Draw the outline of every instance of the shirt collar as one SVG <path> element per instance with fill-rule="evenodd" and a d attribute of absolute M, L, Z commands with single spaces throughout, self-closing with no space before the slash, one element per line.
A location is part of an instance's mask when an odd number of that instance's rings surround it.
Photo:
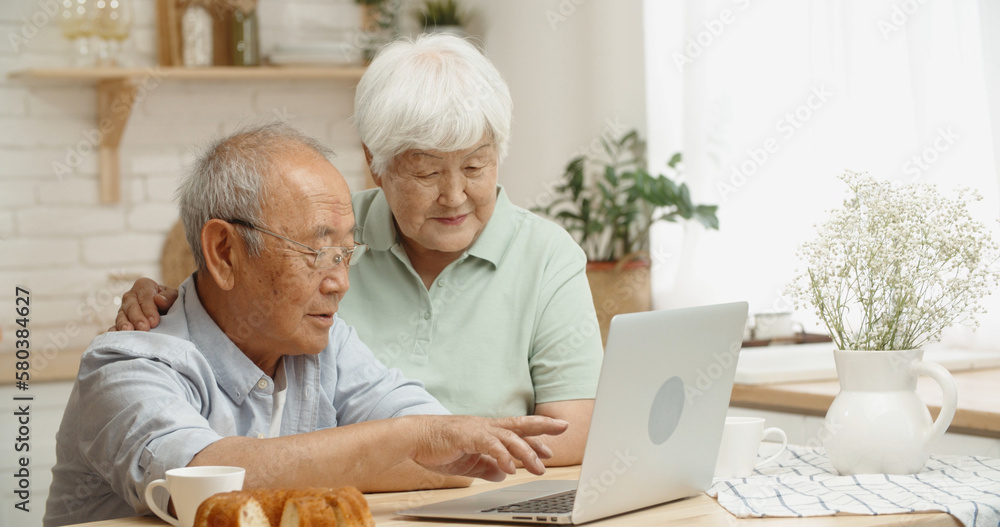
<path fill-rule="evenodd" d="M 178 289 L 180 301 L 175 303 L 165 318 L 169 317 L 175 309 L 182 307 L 186 315 L 190 339 L 210 364 L 214 372 L 218 384 L 237 405 L 241 403 L 265 375 L 229 338 L 214 321 L 201 304 L 192 274 Z"/>
<path fill-rule="evenodd" d="M 383 191 L 379 188 L 372 202 L 361 229 L 362 242 L 368 244 L 371 249 L 377 251 L 388 251 L 396 242 L 397 235 L 391 212 Z"/>
<path fill-rule="evenodd" d="M 469 249 L 467 254 L 491 262 L 494 267 L 498 266 L 506 253 L 516 231 L 516 220 L 515 209 L 502 186 L 497 184 L 497 197 L 494 211 L 482 232 Z M 379 190 L 373 200 L 362 226 L 362 239 L 372 250 L 386 251 L 396 244 L 398 236 L 394 224 L 389 206 L 383 192 Z"/>
<path fill-rule="evenodd" d="M 513 205 L 508 198 L 502 186 L 498 185 L 496 202 L 494 210 L 489 220 L 483 230 L 468 251 L 469 255 L 491 262 L 495 268 L 500 264 L 510 245 L 516 231 L 517 216 Z"/>

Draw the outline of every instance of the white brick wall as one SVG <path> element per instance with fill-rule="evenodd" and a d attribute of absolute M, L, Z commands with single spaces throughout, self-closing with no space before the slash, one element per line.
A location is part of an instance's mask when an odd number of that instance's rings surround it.
<path fill-rule="evenodd" d="M 15 232 L 9 239 L 5 239 L 0 247 L 0 269 L 7 270 L 21 270 L 26 271 L 50 267 L 65 267 L 69 264 L 79 261 L 79 242 L 74 240 L 58 239 L 43 240 L 17 235 L 15 227 Z M 5 283 L 0 295 L 12 305 L 13 292 L 8 290 L 13 283 Z M 4 320 L 5 332 L 10 322 Z M 3 339 L 2 344 L 9 344 L 9 339 Z"/>
<path fill-rule="evenodd" d="M 108 236 L 92 237 L 83 241 L 83 262 L 90 264 L 105 265 L 136 264 L 148 262 L 149 254 L 159 255 L 166 236 L 159 234 L 145 234 L 128 233 Z"/>
<path fill-rule="evenodd" d="M 18 182 L 20 184 L 32 183 L 37 189 L 38 200 L 41 204 L 50 205 L 90 205 L 98 201 L 98 186 L 96 178 L 76 176 L 71 177 L 67 175 L 62 181 L 44 181 L 39 183 L 29 182 Z"/>
<path fill-rule="evenodd" d="M 132 208 L 127 217 L 127 225 L 130 230 L 141 232 L 153 232 L 162 233 L 162 225 L 166 224 L 171 225 L 178 220 L 178 214 L 177 207 L 171 203 L 149 203 L 139 205 Z"/>
<path fill-rule="evenodd" d="M 117 233 L 122 231 L 125 224 L 123 215 L 117 207 L 108 208 L 104 207 L 98 208 L 83 206 L 38 206 L 18 211 L 16 214 L 19 234 L 32 237 L 85 235 L 90 234 Z"/>
<path fill-rule="evenodd" d="M 12 212 L 0 212 L 0 242 L 7 238 L 13 237 L 14 225 L 14 216 Z"/>
<path fill-rule="evenodd" d="M 242 122 L 276 118 L 279 114 L 338 151 L 337 164 L 355 190 L 364 187 L 363 157 L 357 135 L 347 119 L 353 108 L 353 83 L 348 81 L 265 81 L 240 83 L 216 81 L 151 81 L 134 108 L 120 148 L 121 203 L 107 205 L 98 203 L 96 152 L 85 135 L 96 127 L 96 95 L 94 85 L 9 80 L 7 73 L 32 68 L 70 66 L 72 46 L 62 38 L 56 20 L 48 20 L 34 33 L 34 20 L 43 21 L 42 9 L 50 0 L 0 1 L 0 147 L 0 311 L 13 305 L 14 285 L 28 286 L 36 300 L 32 308 L 32 336 L 36 346 L 84 347 L 97 331 L 110 325 L 116 308 L 113 299 L 126 286 L 111 275 L 115 273 L 159 277 L 159 259 L 165 235 L 177 218 L 173 196 L 178 180 L 199 147 Z M 260 0 L 262 54 L 277 42 L 315 38 L 348 38 L 360 17 L 354 0 Z M 130 43 L 137 66 L 154 65 L 156 40 L 154 0 L 134 0 L 136 21 Z M 0 344 L 0 353 L 13 353 L 12 317 L 0 316 L 4 337 Z M 53 163 L 72 164 L 74 172 L 57 176 Z M 68 339 L 62 338 L 71 323 L 84 328 Z M 13 46 L 10 38 L 25 31 L 33 34 Z M 103 291 L 104 301 L 95 306 L 92 299 Z"/>

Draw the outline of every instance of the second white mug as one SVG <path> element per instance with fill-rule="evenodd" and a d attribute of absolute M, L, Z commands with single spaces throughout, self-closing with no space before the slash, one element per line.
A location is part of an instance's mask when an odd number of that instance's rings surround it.
<path fill-rule="evenodd" d="M 241 490 L 245 475 L 245 469 L 238 467 L 216 466 L 197 466 L 171 469 L 165 472 L 166 479 L 158 479 L 150 482 L 145 491 L 146 504 L 158 517 L 176 527 L 192 527 L 197 509 L 204 500 L 216 493 Z M 158 487 L 164 487 L 170 496 L 178 517 L 171 516 L 157 505 L 153 497 L 153 491 Z"/>
<path fill-rule="evenodd" d="M 775 460 L 787 448 L 787 437 L 784 431 L 777 427 L 764 428 L 764 419 L 755 417 L 727 417 L 723 433 L 715 471 L 715 477 L 724 479 L 748 477 L 754 469 Z M 757 454 L 763 437 L 773 434 L 780 436 L 782 445 L 779 451 L 770 457 L 757 463 Z"/>

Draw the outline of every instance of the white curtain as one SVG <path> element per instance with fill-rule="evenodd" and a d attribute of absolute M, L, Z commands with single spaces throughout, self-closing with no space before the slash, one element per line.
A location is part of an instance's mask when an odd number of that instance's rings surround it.
<path fill-rule="evenodd" d="M 994 154 L 1000 147 L 1000 5 L 987 0 L 845 0 L 773 1 L 751 0 L 698 0 L 671 2 L 645 0 L 648 131 L 651 168 L 656 171 L 675 150 L 684 152 L 686 177 L 696 202 L 718 203 L 721 231 L 705 231 L 696 226 L 659 228 L 653 236 L 654 306 L 664 308 L 747 299 L 753 312 L 792 310 L 782 292 L 799 264 L 794 252 L 832 208 L 839 206 L 847 190 L 836 176 L 846 169 L 867 170 L 881 179 L 976 187 L 985 197 L 974 212 L 995 231 L 1000 209 L 1000 167 Z M 994 308 L 978 334 L 955 330 L 946 336 L 952 345 L 1000 349 L 1000 292 L 987 302 Z M 814 319 L 802 309 L 796 316 L 812 326 Z"/>

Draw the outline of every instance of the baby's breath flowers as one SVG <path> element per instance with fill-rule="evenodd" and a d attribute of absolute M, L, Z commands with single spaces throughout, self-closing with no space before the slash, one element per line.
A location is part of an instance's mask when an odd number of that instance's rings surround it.
<path fill-rule="evenodd" d="M 971 218 L 968 208 L 969 201 L 982 199 L 978 192 L 965 188 L 957 190 L 955 199 L 941 194 L 935 186 L 927 184 L 897 184 L 876 180 L 865 173 L 847 171 L 840 177 L 853 193 L 826 223 L 818 226 L 815 241 L 804 243 L 797 254 L 807 266 L 788 287 L 787 292 L 799 304 L 811 306 L 827 327 L 835 344 L 842 350 L 898 350 L 915 349 L 940 339 L 943 330 L 955 323 L 966 323 L 978 327 L 976 316 L 986 311 L 979 302 L 1000 279 L 996 266 L 1000 252 L 985 226 Z"/>

